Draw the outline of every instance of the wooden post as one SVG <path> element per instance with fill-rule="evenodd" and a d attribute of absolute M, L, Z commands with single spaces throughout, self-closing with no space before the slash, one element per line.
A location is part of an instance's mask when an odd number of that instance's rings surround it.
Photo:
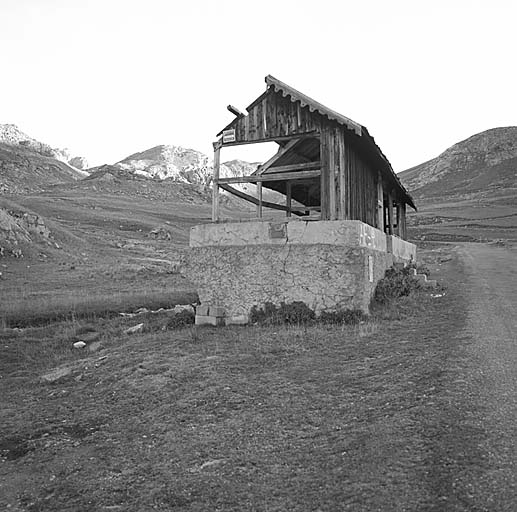
<path fill-rule="evenodd" d="M 257 194 L 258 198 L 257 211 L 257 217 L 261 219 L 263 215 L 262 194 L 262 182 L 258 182 L 260 183 L 257 183 Z"/>
<path fill-rule="evenodd" d="M 220 157 L 221 143 L 218 141 L 213 144 L 214 150 L 213 177 L 212 209 L 212 221 L 215 222 L 219 220 L 219 184 L 220 162 Z"/>
<path fill-rule="evenodd" d="M 321 214 L 321 220 L 329 220 L 330 216 L 329 207 L 329 170 L 328 147 L 328 129 L 323 126 L 320 137 L 320 150 L 321 172 L 320 184 L 321 188 L 320 198 Z"/>
<path fill-rule="evenodd" d="M 335 139 L 335 130 L 334 129 L 327 131 L 328 137 L 328 143 L 327 148 L 328 152 L 329 194 L 329 220 L 336 220 L 337 218 L 336 189 L 335 168 L 336 168 L 335 147 L 334 141 Z"/>
<path fill-rule="evenodd" d="M 399 236 L 405 240 L 407 236 L 406 219 L 406 203 L 403 202 L 401 205 L 401 212 L 400 223 Z"/>
<path fill-rule="evenodd" d="M 396 205 L 396 235 L 400 237 L 401 237 L 401 206 L 399 202 L 397 202 Z"/>
<path fill-rule="evenodd" d="M 286 206 L 287 210 L 286 211 L 286 215 L 287 217 L 291 217 L 292 194 L 292 184 L 289 180 L 286 183 Z"/>
<path fill-rule="evenodd" d="M 347 219 L 346 206 L 346 168 L 345 170 L 347 154 L 346 154 L 344 137 L 343 133 L 338 133 L 338 145 L 339 149 L 338 153 L 339 163 L 339 207 L 339 215 L 338 217 L 340 220 Z"/>
<path fill-rule="evenodd" d="M 383 190 L 382 177 L 380 172 L 378 172 L 377 193 L 377 227 L 384 232 L 384 213 L 383 194 Z"/>
<path fill-rule="evenodd" d="M 388 192 L 387 198 L 388 200 L 388 233 L 389 235 L 393 235 L 393 201 L 392 197 L 391 192 Z"/>

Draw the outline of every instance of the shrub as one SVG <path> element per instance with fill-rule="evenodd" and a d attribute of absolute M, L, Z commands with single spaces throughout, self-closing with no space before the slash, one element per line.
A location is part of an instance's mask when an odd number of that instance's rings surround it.
<path fill-rule="evenodd" d="M 166 324 L 166 329 L 177 329 L 192 325 L 195 323 L 195 317 L 194 313 L 188 310 L 183 310 L 178 313 L 174 315 L 169 318 Z"/>
<path fill-rule="evenodd" d="M 251 323 L 257 323 L 263 325 L 278 325 L 283 324 L 308 325 L 314 323 L 316 318 L 315 312 L 311 309 L 302 301 L 296 301 L 292 303 L 286 303 L 282 302 L 278 307 L 272 303 L 268 302 L 264 304 L 262 308 L 253 307 L 250 313 L 250 319 Z"/>
<path fill-rule="evenodd" d="M 384 304 L 396 298 L 409 295 L 414 291 L 420 289 L 420 284 L 410 273 L 410 267 L 405 268 L 400 270 L 395 268 L 391 268 L 386 271 L 384 278 L 379 281 L 374 292 L 373 300 L 381 304 Z"/>
<path fill-rule="evenodd" d="M 323 312 L 317 318 L 315 312 L 311 309 L 303 302 L 299 301 L 287 304 L 283 302 L 277 306 L 270 302 L 265 303 L 261 308 L 254 306 L 250 313 L 250 322 L 262 325 L 311 325 L 316 323 L 331 324 L 349 324 L 354 325 L 369 318 L 361 310 L 355 309 L 348 309 L 330 312 Z"/>
<path fill-rule="evenodd" d="M 321 313 L 319 319 L 321 323 L 330 324 L 346 324 L 355 325 L 368 318 L 366 314 L 362 311 L 357 309 L 345 309 L 336 311 L 328 312 L 325 311 Z"/>

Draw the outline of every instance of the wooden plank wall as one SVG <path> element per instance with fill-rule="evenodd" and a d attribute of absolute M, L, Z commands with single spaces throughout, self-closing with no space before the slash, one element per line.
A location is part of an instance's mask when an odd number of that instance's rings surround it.
<path fill-rule="evenodd" d="M 289 98 L 283 97 L 281 93 L 270 91 L 265 97 L 252 106 L 247 116 L 236 119 L 231 127 L 235 129 L 236 142 L 250 142 L 264 140 L 269 138 L 282 137 L 319 131 L 321 126 L 321 116 L 310 112 L 308 107 L 301 107 L 298 102 L 292 103 Z"/>
<path fill-rule="evenodd" d="M 321 128 L 320 156 L 321 164 L 322 218 L 327 220 L 342 219 L 360 220 L 375 227 L 379 227 L 377 210 L 378 200 L 378 172 L 368 165 L 353 146 L 351 140 L 342 127 L 326 124 Z"/>

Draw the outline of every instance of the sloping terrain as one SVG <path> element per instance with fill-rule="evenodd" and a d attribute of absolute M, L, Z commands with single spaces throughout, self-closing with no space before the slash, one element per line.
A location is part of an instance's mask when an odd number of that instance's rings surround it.
<path fill-rule="evenodd" d="M 473 136 L 452 146 L 434 159 L 402 172 L 398 175 L 405 186 L 418 198 L 466 195 L 471 193 L 498 192 L 507 187 L 517 188 L 517 127 L 505 127 L 491 129 Z"/>
<path fill-rule="evenodd" d="M 13 124 L 0 124 L 0 142 L 14 147 L 20 147 L 31 150 L 39 155 L 54 158 L 71 166 L 77 170 L 81 170 L 87 168 L 87 162 L 85 158 L 80 156 L 72 156 L 67 149 L 59 148 L 53 148 L 49 145 L 35 139 L 19 129 L 17 125 Z M 84 176 L 84 172 L 80 175 Z"/>
<path fill-rule="evenodd" d="M 80 308 L 83 303 L 126 303 L 129 309 L 151 304 L 161 307 L 169 305 L 181 290 L 194 300 L 193 287 L 179 273 L 178 266 L 188 241 L 190 226 L 211 221 L 211 192 L 205 187 L 165 180 L 153 180 L 108 167 L 83 180 L 53 185 L 40 193 L 0 196 L 0 210 L 6 229 L 0 231 L 0 245 L 6 249 L 0 257 L 2 294 L 11 300 L 0 302 L 0 319 L 20 318 L 24 311 L 34 312 L 51 304 L 53 309 Z M 246 210 L 230 199 L 222 199 L 221 206 L 222 217 L 236 219 L 254 216 L 254 208 Z M 38 234 L 38 223 L 45 225 L 45 236 Z M 21 228 L 28 219 L 35 229 Z"/>
<path fill-rule="evenodd" d="M 73 182 L 83 178 L 85 174 L 65 163 L 51 156 L 45 156 L 25 146 L 16 146 L 0 142 L 0 193 L 6 194 L 22 194 L 36 192 L 46 189 L 49 185 L 66 182 Z"/>
<path fill-rule="evenodd" d="M 449 148 L 436 158 L 400 173 L 399 177 L 414 197 L 418 208 L 418 213 L 409 212 L 408 221 L 408 232 L 410 236 L 417 239 L 474 241 L 479 240 L 517 240 L 517 126 L 492 129 L 475 135 Z"/>

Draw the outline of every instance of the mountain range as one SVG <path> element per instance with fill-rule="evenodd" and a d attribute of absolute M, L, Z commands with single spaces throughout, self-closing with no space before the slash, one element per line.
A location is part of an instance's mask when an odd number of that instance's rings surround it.
<path fill-rule="evenodd" d="M 209 217 L 212 175 L 212 161 L 202 152 L 171 145 L 160 145 L 131 155 L 116 163 L 82 170 L 85 160 L 81 157 L 70 157 L 67 151 L 53 148 L 29 136 L 12 125 L 0 125 L 0 209 L 3 213 L 0 229 L 0 243 L 4 224 L 11 240 L 15 238 L 15 222 L 22 226 L 19 238 L 26 241 L 28 227 L 20 224 L 21 220 L 33 219 L 32 232 L 38 234 L 40 223 L 50 216 L 54 221 L 58 211 L 55 201 L 68 201 L 78 206 L 66 211 L 66 216 L 84 220 L 100 215 L 107 223 L 114 214 L 110 205 L 114 197 L 120 198 L 117 216 L 136 215 L 133 201 L 138 200 L 143 213 L 157 208 L 157 202 L 163 203 L 164 219 L 168 218 L 166 212 L 182 217 L 188 205 L 198 205 L 199 209 L 176 225 L 178 234 L 192 222 L 206 222 Z M 454 145 L 435 158 L 398 174 L 401 180 L 415 198 L 419 212 L 410 212 L 408 219 L 409 235 L 416 239 L 424 237 L 464 239 L 468 230 L 470 238 L 483 239 L 491 237 L 512 238 L 517 232 L 517 127 L 502 127 L 482 132 Z M 235 197 L 222 195 L 221 203 L 231 218 L 254 216 L 254 206 Z M 232 160 L 221 165 L 221 177 L 248 175 L 256 169 L 257 163 Z M 102 207 L 98 207 L 86 217 L 76 208 L 88 208 L 102 197 Z M 280 202 L 285 199 L 279 193 L 267 191 L 265 200 Z M 242 184 L 241 189 L 251 194 L 256 193 L 254 184 Z M 157 218 L 144 225 L 147 231 L 155 228 L 154 222 L 161 222 Z M 16 212 L 14 216 L 6 222 L 6 211 Z M 59 217 L 56 226 L 64 223 L 63 217 Z M 82 237 L 79 224 L 75 235 Z M 184 244 L 187 232 L 179 237 Z M 98 223 L 97 230 L 106 224 Z"/>

